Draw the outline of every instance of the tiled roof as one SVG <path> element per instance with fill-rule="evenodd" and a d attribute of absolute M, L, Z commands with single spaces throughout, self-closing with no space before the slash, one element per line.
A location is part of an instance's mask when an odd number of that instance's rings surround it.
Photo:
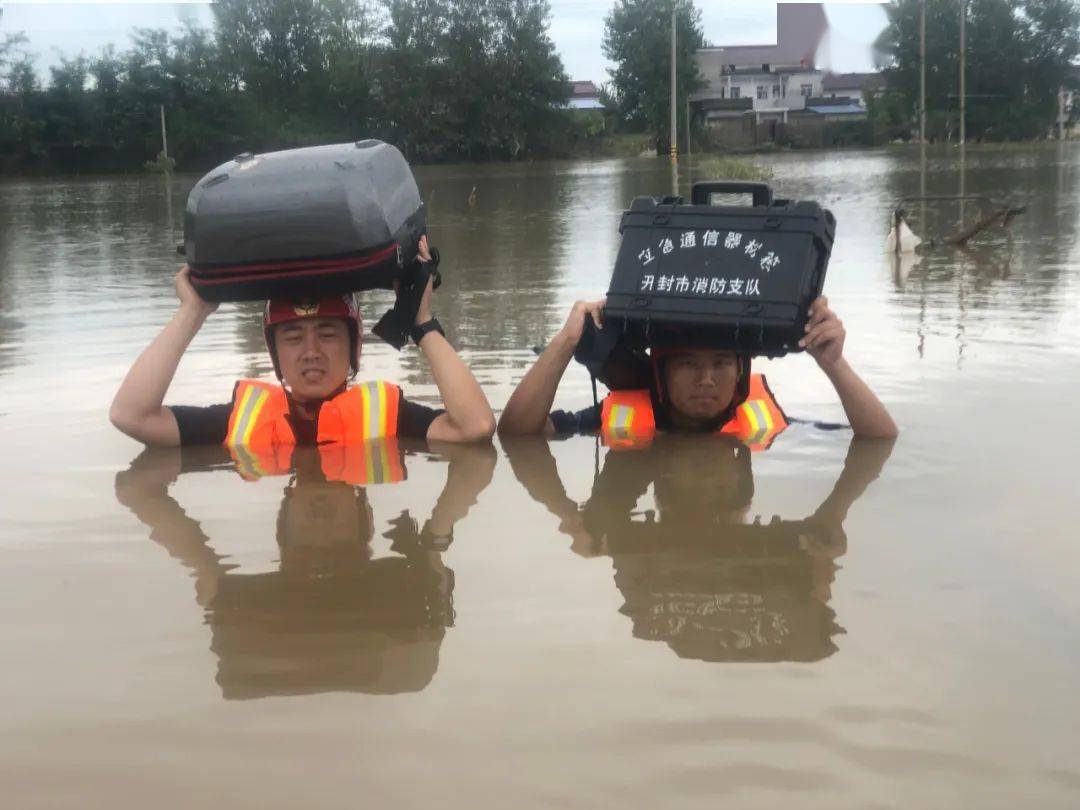
<path fill-rule="evenodd" d="M 828 92 L 851 89 L 876 89 L 884 85 L 884 76 L 880 73 L 863 73 L 827 74 L 823 79 L 822 88 Z"/>
<path fill-rule="evenodd" d="M 572 81 L 570 94 L 571 98 L 583 98 L 598 97 L 599 91 L 595 84 L 591 81 Z"/>
<path fill-rule="evenodd" d="M 859 114 L 863 115 L 867 114 L 867 109 L 857 104 L 849 104 L 835 105 L 809 105 L 806 107 L 807 111 L 819 114 L 828 115 L 854 115 Z"/>

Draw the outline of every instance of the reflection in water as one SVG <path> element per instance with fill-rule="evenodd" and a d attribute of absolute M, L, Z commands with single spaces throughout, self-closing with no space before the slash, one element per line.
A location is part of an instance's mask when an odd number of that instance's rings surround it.
<path fill-rule="evenodd" d="M 229 688 L 279 664 L 313 690 L 366 653 L 328 611 L 294 613 L 316 650 L 282 654 L 254 631 L 289 617 L 263 611 L 251 590 L 291 593 L 294 578 L 314 584 L 324 573 L 291 577 L 281 563 L 274 527 L 287 479 L 245 485 L 232 472 L 158 473 L 145 456 L 116 483 L 148 529 L 104 493 L 135 452 L 105 419 L 118 379 L 176 309 L 172 285 L 183 200 L 195 176 L 174 176 L 171 219 L 161 175 L 0 181 L 0 400 L 2 589 L 11 619 L 3 636 L 6 694 L 0 780 L 25 806 L 114 805 L 118 785 L 151 803 L 177 790 L 177 761 L 201 774 L 186 787 L 211 805 L 230 789 L 267 808 L 311 805 L 312 785 L 342 794 L 362 779 L 370 794 L 414 804 L 477 805 L 496 793 L 535 807 L 640 804 L 704 807 L 737 791 L 736 803 L 771 807 L 786 787 L 810 803 L 883 804 L 883 790 L 918 808 L 947 805 L 1073 807 L 1079 780 L 1075 763 L 1077 571 L 1076 424 L 1059 416 L 1080 380 L 1080 141 L 1047 145 L 971 146 L 966 151 L 966 192 L 1012 193 L 1029 210 L 1012 225 L 1013 245 L 991 233 L 964 255 L 947 249 L 918 257 L 896 285 L 882 250 L 893 203 L 920 190 L 919 147 L 759 155 L 779 196 L 819 200 L 837 215 L 838 229 L 826 287 L 849 328 L 848 349 L 894 411 L 905 432 L 884 473 L 843 524 L 852 548 L 841 558 L 842 538 L 822 531 L 806 491 L 830 484 L 839 435 L 798 429 L 753 464 L 757 527 L 738 510 L 686 541 L 687 509 L 648 491 L 618 516 L 591 505 L 588 517 L 561 490 L 544 446 L 535 464 L 513 457 L 516 472 L 553 503 L 581 553 L 610 554 L 587 564 L 563 549 L 550 521 L 503 467 L 447 553 L 424 557 L 389 550 L 388 521 L 409 507 L 421 524 L 443 483 L 444 463 L 410 463 L 407 483 L 366 488 L 375 528 L 367 556 L 338 558 L 326 568 L 376 590 L 389 560 L 444 608 L 431 556 L 455 571 L 456 629 L 424 625 L 394 597 L 382 606 L 402 617 L 392 634 L 358 607 L 347 612 L 377 662 L 425 645 L 439 654 L 436 681 L 412 700 L 327 696 L 237 704 L 221 700 L 213 672 L 243 673 Z M 606 289 L 620 209 L 636 194 L 664 194 L 671 178 L 667 159 L 630 159 L 522 165 L 420 167 L 417 179 L 431 203 L 433 240 L 445 249 L 446 281 L 434 300 L 442 321 L 469 357 L 497 409 L 576 299 Z M 687 592 L 756 594 L 823 652 L 841 648 L 820 665 L 690 665 L 662 643 L 631 638 L 668 625 L 618 614 L 620 605 L 639 615 L 689 581 Z M 173 385 L 177 401 L 205 404 L 225 399 L 237 377 L 268 372 L 257 307 L 224 305 L 199 333 Z M 832 393 L 816 368 L 794 358 L 761 365 L 797 417 L 835 419 Z M 588 499 L 594 446 L 577 438 L 553 447 L 574 499 Z M 364 376 L 406 382 L 416 349 L 395 353 L 376 341 L 365 347 Z M 956 194 L 958 149 L 929 148 L 925 193 Z M 678 644 L 727 635 L 726 655 L 752 614 L 717 611 L 722 599 L 686 603 L 709 608 L 732 629 L 684 631 Z M 588 402 L 587 373 L 567 372 L 558 401 Z M 964 258 L 964 362 L 956 369 L 959 259 Z M 185 575 L 195 571 L 199 599 L 230 627 L 203 626 Z M 433 403 L 438 390 L 420 371 L 409 397 Z M 806 550 L 779 532 L 797 528 L 820 542 Z M 364 312 L 377 317 L 391 301 L 378 292 Z M 848 469 L 836 490 L 854 491 L 858 476 Z M 177 501 L 202 525 L 184 529 Z M 470 214 L 466 199 L 475 183 L 479 202 Z M 788 519 L 768 534 L 773 513 Z"/>
<path fill-rule="evenodd" d="M 910 172 L 891 172 L 886 183 L 896 199 L 916 193 L 932 195 L 970 194 L 1010 200 L 1027 208 L 1006 227 L 991 226 L 963 247 L 922 245 L 919 256 L 887 257 L 899 304 L 917 309 L 916 348 L 920 359 L 926 355 L 928 336 L 939 336 L 951 344 L 947 350 L 957 369 L 962 369 L 973 342 L 1010 340 L 1042 346 L 1047 342 L 1028 337 L 1061 306 L 1062 284 L 1067 284 L 1069 264 L 1062 259 L 1077 249 L 1080 201 L 1071 191 L 1077 182 L 1076 145 L 1052 144 L 1018 153 L 999 147 L 953 149 L 945 146 L 920 159 L 917 182 Z M 912 205 L 913 227 L 923 239 L 938 239 L 972 224 L 991 210 L 985 203 L 940 201 Z"/>
<path fill-rule="evenodd" d="M 386 536 L 394 555 L 373 559 L 374 518 L 365 488 L 327 479 L 317 450 L 298 448 L 277 515 L 276 532 L 280 569 L 267 573 L 243 573 L 226 564 L 200 526 L 168 495 L 168 487 L 183 473 L 229 468 L 227 453 L 219 448 L 147 450 L 116 478 L 117 498 L 151 529 L 151 537 L 194 572 L 197 603 L 204 607 L 218 664 L 217 682 L 227 700 L 340 691 L 388 694 L 423 690 L 434 677 L 446 628 L 453 625 L 454 572 L 442 560 L 453 538 L 453 525 L 464 515 L 490 480 L 494 466 L 494 448 L 488 447 L 447 447 L 440 452 L 449 459 L 446 485 L 422 528 L 406 511 L 393 520 Z"/>
<path fill-rule="evenodd" d="M 572 538 L 572 550 L 583 556 L 611 556 L 616 584 L 625 602 L 620 610 L 632 620 L 634 637 L 666 642 L 680 657 L 715 662 L 758 661 L 816 661 L 835 653 L 834 635 L 843 632 L 829 603 L 837 558 L 846 552 L 847 541 L 842 524 L 849 508 L 881 470 L 892 449 L 892 442 L 853 441 L 833 491 L 811 516 L 798 520 L 749 518 L 754 488 L 750 449 L 731 438 L 666 435 L 644 450 L 609 451 L 594 481 L 589 501 L 581 508 L 567 496 L 546 442 L 520 440 L 505 447 L 515 473 L 530 494 L 562 520 L 561 530 Z M 640 512 L 636 504 L 652 486 L 654 507 Z"/>
<path fill-rule="evenodd" d="M 1011 286 L 1009 291 L 1033 303 L 1052 295 L 1054 286 L 1060 281 L 1061 263 L 1055 260 L 1063 248 L 1075 244 L 1078 221 L 1078 200 L 1069 191 L 1076 183 L 1075 145 L 1070 152 L 1059 143 L 1018 154 L 999 147 L 976 150 L 943 148 L 920 160 L 919 195 L 979 194 L 994 199 L 1009 199 L 1027 207 L 1026 213 L 1015 218 L 1008 227 L 990 227 L 970 244 L 969 249 L 984 255 L 992 264 L 1011 263 L 1028 271 L 1025 284 Z M 982 203 L 940 202 L 918 204 L 910 213 L 916 217 L 911 225 L 922 238 L 937 239 L 958 231 L 989 211 Z M 950 248 L 941 245 L 927 254 L 932 279 L 937 283 L 952 283 L 956 296 L 960 291 L 954 277 L 966 270 Z M 899 171 L 887 175 L 889 191 L 896 199 L 917 193 L 909 175 Z M 977 262 L 973 268 L 976 279 L 984 275 Z"/>
<path fill-rule="evenodd" d="M 0 231 L 0 377 L 9 368 L 16 363 L 23 325 L 21 321 L 15 314 L 17 309 L 12 271 L 4 269 L 14 265 L 7 256 L 10 242 Z"/>

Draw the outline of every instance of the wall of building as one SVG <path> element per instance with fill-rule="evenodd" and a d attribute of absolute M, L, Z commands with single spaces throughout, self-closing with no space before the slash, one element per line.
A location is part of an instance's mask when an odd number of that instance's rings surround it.
<path fill-rule="evenodd" d="M 867 121 L 833 120 L 828 116 L 813 114 L 795 114 L 790 116 L 788 122 L 768 121 L 756 125 L 752 114 L 734 118 L 719 118 L 706 121 L 710 147 L 716 149 L 746 149 L 772 144 L 797 148 L 828 148 L 850 145 L 872 145 L 878 141 L 871 124 Z"/>
<path fill-rule="evenodd" d="M 708 85 L 694 94 L 695 99 L 712 99 L 749 98 L 753 100 L 754 109 L 767 110 L 780 108 L 803 109 L 807 95 L 814 96 L 822 95 L 823 72 L 806 70 L 805 71 L 780 73 L 759 71 L 709 76 L 705 75 Z"/>
<path fill-rule="evenodd" d="M 744 149 L 751 148 L 759 144 L 753 116 L 745 115 L 737 118 L 723 118 L 707 120 L 707 129 L 709 136 L 709 144 L 711 148 L 721 149 L 725 148 Z"/>

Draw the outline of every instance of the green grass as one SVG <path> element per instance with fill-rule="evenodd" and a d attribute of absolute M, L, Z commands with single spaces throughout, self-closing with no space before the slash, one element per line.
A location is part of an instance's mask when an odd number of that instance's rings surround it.
<path fill-rule="evenodd" d="M 693 173 L 719 180 L 765 181 L 771 180 L 773 176 L 772 170 L 751 160 L 724 155 L 706 155 L 699 157 L 694 157 L 692 165 Z"/>

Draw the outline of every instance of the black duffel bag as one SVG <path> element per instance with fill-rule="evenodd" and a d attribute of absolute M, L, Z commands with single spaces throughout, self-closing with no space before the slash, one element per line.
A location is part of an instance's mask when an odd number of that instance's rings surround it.
<path fill-rule="evenodd" d="M 425 207 L 408 163 L 395 147 L 377 140 L 364 140 L 354 143 L 326 145 L 259 154 L 243 153 L 204 176 L 189 193 L 184 222 L 184 250 L 192 285 L 208 301 L 242 301 L 281 297 L 302 298 L 375 289 L 391 289 L 399 282 L 402 300 L 374 331 L 399 348 L 411 323 L 408 312 L 410 298 L 417 304 L 429 272 L 436 272 L 435 262 L 422 265 L 417 260 L 419 238 L 426 232 Z"/>

